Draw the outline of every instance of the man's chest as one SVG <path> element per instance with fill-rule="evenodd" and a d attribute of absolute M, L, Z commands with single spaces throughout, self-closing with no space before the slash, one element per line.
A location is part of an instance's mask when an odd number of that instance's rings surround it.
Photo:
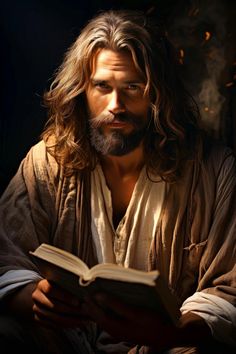
<path fill-rule="evenodd" d="M 115 228 L 116 228 L 122 218 L 125 214 L 128 207 L 135 187 L 137 180 L 137 178 L 118 179 L 118 178 L 111 181 L 110 180 L 109 187 L 111 195 L 112 204 L 113 216 L 113 223 Z"/>

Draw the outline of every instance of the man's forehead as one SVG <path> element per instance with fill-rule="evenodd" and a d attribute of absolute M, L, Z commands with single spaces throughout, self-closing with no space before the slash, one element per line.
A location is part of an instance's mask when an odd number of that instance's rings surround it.
<path fill-rule="evenodd" d="M 127 75 L 136 79 L 141 78 L 140 73 L 136 67 L 132 57 L 130 53 L 126 51 L 115 51 L 108 49 L 101 49 L 95 56 L 93 61 L 92 70 L 92 77 L 96 77 L 98 75 L 108 75 L 112 73 L 124 73 Z"/>

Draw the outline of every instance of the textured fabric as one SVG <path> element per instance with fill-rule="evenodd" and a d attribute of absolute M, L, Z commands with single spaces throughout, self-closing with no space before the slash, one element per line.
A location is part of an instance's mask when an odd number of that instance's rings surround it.
<path fill-rule="evenodd" d="M 222 342 L 227 342 L 232 346 L 236 347 L 236 308 L 231 304 L 227 301 L 217 296 L 208 293 L 200 292 L 196 292 L 195 294 L 185 300 L 180 309 L 182 314 L 186 313 L 190 311 L 199 315 L 204 318 L 207 323 L 211 329 L 212 333 L 216 339 Z"/>
<path fill-rule="evenodd" d="M 152 240 L 154 237 L 164 197 L 165 189 L 165 184 L 162 180 L 157 183 L 153 183 L 147 176 L 145 167 L 143 168 L 137 181 L 128 207 L 125 214 L 119 223 L 116 229 L 114 229 L 112 218 L 113 213 L 112 206 L 111 194 L 106 184 L 105 178 L 100 165 L 92 172 L 91 181 L 91 200 L 92 232 L 99 263 L 109 262 L 119 264 L 125 267 L 129 267 L 144 270 L 148 270 L 148 256 Z"/>
<path fill-rule="evenodd" d="M 159 220 L 149 256 L 149 269 L 158 268 L 179 300 L 179 304 L 197 291 L 201 291 L 221 297 L 235 306 L 236 302 L 235 255 L 236 244 L 235 240 L 236 218 L 236 174 L 235 159 L 229 149 L 216 145 L 205 150 L 204 160 L 199 162 L 188 161 L 182 178 L 176 184 L 166 184 L 166 192 Z M 38 270 L 28 256 L 29 250 L 33 250 L 42 242 L 50 243 L 80 256 L 90 265 L 97 262 L 94 251 L 91 233 L 90 196 L 90 176 L 88 172 L 79 173 L 66 178 L 53 158 L 47 154 L 44 143 L 41 142 L 32 148 L 26 157 L 22 162 L 16 175 L 1 198 L 0 215 L 0 263 L 2 275 L 8 270 L 19 269 Z M 18 244 L 23 251 L 18 250 Z"/>
<path fill-rule="evenodd" d="M 19 269 L 17 270 L 10 270 L 5 273 L 1 276 L 0 277 L 0 300 L 4 298 L 4 297 L 12 292 L 17 288 L 25 285 L 34 281 L 36 282 L 43 278 L 39 275 L 39 274 L 33 271 L 28 270 L 24 269 Z"/>
<path fill-rule="evenodd" d="M 170 186 L 162 208 L 159 224 L 152 247 L 150 257 L 150 269 L 158 268 L 182 303 L 188 297 L 197 291 L 202 291 L 217 295 L 236 305 L 236 279 L 235 274 L 236 266 L 235 262 L 236 244 L 235 240 L 236 220 L 236 166 L 235 159 L 230 149 L 224 148 L 219 145 L 206 147 L 204 160 L 199 163 L 189 162 L 181 180 Z"/>
<path fill-rule="evenodd" d="M 33 250 L 43 242 L 53 244 L 79 256 L 89 265 L 97 263 L 93 255 L 92 240 L 90 224 L 90 203 L 89 198 L 90 192 L 90 176 L 86 172 L 65 177 L 62 169 L 60 169 L 53 157 L 46 153 L 45 143 L 41 141 L 34 147 L 30 151 L 20 165 L 17 173 L 8 186 L 0 201 L 0 234 L 1 238 L 0 257 L 0 272 L 13 269 L 27 269 L 38 270 L 29 257 L 29 251 Z"/>

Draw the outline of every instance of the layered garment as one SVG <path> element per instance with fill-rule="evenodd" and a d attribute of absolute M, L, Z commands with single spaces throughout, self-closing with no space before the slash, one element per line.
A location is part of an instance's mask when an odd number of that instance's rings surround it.
<path fill-rule="evenodd" d="M 192 302 L 196 303 L 195 312 L 200 312 L 204 302 L 191 298 L 197 294 L 206 294 L 206 305 L 212 297 L 221 300 L 235 310 L 236 300 L 235 257 L 236 207 L 236 169 L 235 160 L 230 149 L 209 144 L 205 151 L 203 160 L 199 162 L 188 161 L 183 172 L 183 177 L 174 184 L 165 183 L 165 195 L 155 231 L 150 243 L 150 250 L 147 257 L 148 270 L 158 268 L 183 307 L 183 311 L 192 310 Z M 90 201 L 91 185 L 91 175 L 89 171 L 83 171 L 67 177 L 52 156 L 48 155 L 43 141 L 33 147 L 22 162 L 16 175 L 11 182 L 1 199 L 0 250 L 1 275 L 10 270 L 28 269 L 37 272 L 37 267 L 29 260 L 28 252 L 35 249 L 42 242 L 50 243 L 78 255 L 90 266 L 98 262 L 98 256 L 91 229 L 91 205 Z M 231 322 L 229 332 L 236 331 Z M 152 215 L 147 215 L 147 221 Z"/>

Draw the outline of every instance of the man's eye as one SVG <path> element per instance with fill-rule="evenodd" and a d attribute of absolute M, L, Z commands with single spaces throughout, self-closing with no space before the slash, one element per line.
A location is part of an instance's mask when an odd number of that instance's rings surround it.
<path fill-rule="evenodd" d="M 138 85 L 134 84 L 129 84 L 127 87 L 128 90 L 135 91 L 140 90 L 140 87 Z"/>
<path fill-rule="evenodd" d="M 97 82 L 99 83 L 95 83 L 95 87 L 97 87 L 99 89 L 104 90 L 108 90 L 110 88 L 108 84 L 107 86 L 107 84 L 102 82 Z"/>

